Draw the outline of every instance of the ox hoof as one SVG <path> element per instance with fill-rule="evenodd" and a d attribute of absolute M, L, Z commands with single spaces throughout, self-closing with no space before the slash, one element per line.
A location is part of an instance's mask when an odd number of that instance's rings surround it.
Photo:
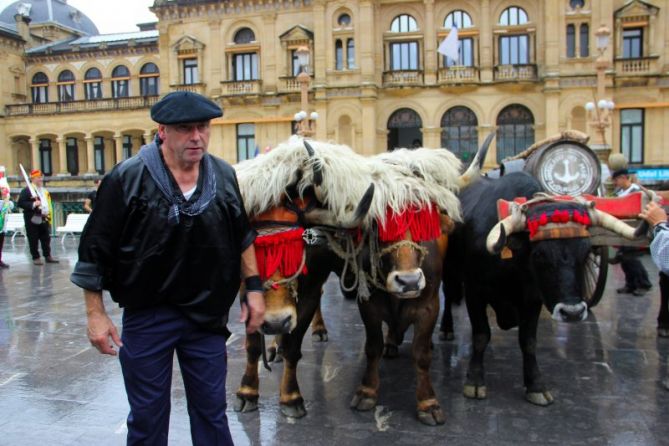
<path fill-rule="evenodd" d="M 399 355 L 398 347 L 396 345 L 390 344 L 385 344 L 384 346 L 383 357 L 386 358 L 390 359 L 397 358 Z"/>
<path fill-rule="evenodd" d="M 658 327 L 657 329 L 657 333 L 658 337 L 667 338 L 669 337 L 669 328 L 662 328 Z"/>
<path fill-rule="evenodd" d="M 445 423 L 445 416 L 441 408 L 437 406 L 429 409 L 425 411 L 418 411 L 417 415 L 420 422 L 426 425 L 432 426 L 441 425 Z"/>
<path fill-rule="evenodd" d="M 553 403 L 554 399 L 549 391 L 545 391 L 541 392 L 526 392 L 526 400 L 533 404 L 540 406 L 547 406 Z"/>
<path fill-rule="evenodd" d="M 236 412 L 240 412 L 244 413 L 256 411 L 258 408 L 258 401 L 257 397 L 253 399 L 249 399 L 248 397 L 242 397 L 237 395 L 234 405 L 234 409 Z"/>
<path fill-rule="evenodd" d="M 448 332 L 443 332 L 443 331 L 439 333 L 439 339 L 442 340 L 451 341 L 455 339 L 454 334 L 454 333 L 450 331 Z"/>
<path fill-rule="evenodd" d="M 299 402 L 301 403 L 295 404 L 280 404 L 280 408 L 283 415 L 290 418 L 300 418 L 304 417 L 307 413 L 303 403 Z"/>
<path fill-rule="evenodd" d="M 355 409 L 359 411 L 367 411 L 371 410 L 375 407 L 377 402 L 376 398 L 372 397 L 362 394 L 356 393 L 353 398 L 350 404 L 350 407 Z"/>
<path fill-rule="evenodd" d="M 274 347 L 274 346 L 267 349 L 268 354 L 267 358 L 269 363 L 270 362 L 275 363 L 279 363 L 283 362 L 283 360 L 282 349 L 278 348 Z"/>
<path fill-rule="evenodd" d="M 317 330 L 313 331 L 312 336 L 312 340 L 315 342 L 328 342 L 328 335 L 327 330 L 321 329 L 323 330 Z"/>
<path fill-rule="evenodd" d="M 487 399 L 487 389 L 485 385 L 480 386 L 465 384 L 463 391 L 464 396 L 471 399 Z"/>

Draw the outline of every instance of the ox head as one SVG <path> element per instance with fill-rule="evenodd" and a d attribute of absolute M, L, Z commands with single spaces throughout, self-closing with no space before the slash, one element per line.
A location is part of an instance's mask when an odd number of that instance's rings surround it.
<path fill-rule="evenodd" d="M 511 203 L 510 215 L 495 225 L 487 237 L 487 250 L 493 254 L 499 254 L 505 246 L 513 251 L 513 257 L 527 260 L 532 277 L 527 279 L 536 284 L 546 307 L 551 312 L 553 319 L 560 321 L 579 321 L 587 318 L 587 305 L 583 300 L 585 264 L 591 249 L 589 226 L 600 226 L 628 239 L 639 238 L 646 228 L 634 228 L 608 214 L 595 209 L 592 204 L 573 201 L 560 201 L 548 199 L 543 201 L 534 200 L 522 205 Z"/>
<path fill-rule="evenodd" d="M 370 241 L 370 245 L 378 242 L 378 250 L 370 249 L 370 260 L 377 273 L 381 288 L 397 297 L 406 299 L 419 297 L 425 288 L 427 283 L 426 277 L 432 275 L 431 258 L 436 251 L 436 245 L 435 240 L 440 236 L 442 231 L 441 227 L 442 223 L 438 209 L 434 205 L 423 209 L 410 209 L 400 213 L 396 213 L 389 209 L 385 221 L 377 223 L 378 237 L 377 241 Z"/>

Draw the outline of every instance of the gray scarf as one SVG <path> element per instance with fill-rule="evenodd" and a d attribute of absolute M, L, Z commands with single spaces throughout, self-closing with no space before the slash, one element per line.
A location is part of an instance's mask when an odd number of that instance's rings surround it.
<path fill-rule="evenodd" d="M 186 200 L 182 192 L 174 189 L 165 165 L 161 158 L 159 145 L 162 143 L 157 135 L 155 140 L 141 148 L 139 155 L 147 168 L 152 178 L 158 187 L 170 204 L 168 215 L 168 224 L 172 226 L 178 225 L 179 221 L 179 214 L 194 216 L 201 214 L 208 206 L 214 198 L 216 194 L 216 178 L 214 173 L 211 159 L 209 154 L 205 153 L 202 159 L 202 166 L 201 173 L 204 174 L 203 185 L 203 189 L 198 199 L 192 203 Z"/>

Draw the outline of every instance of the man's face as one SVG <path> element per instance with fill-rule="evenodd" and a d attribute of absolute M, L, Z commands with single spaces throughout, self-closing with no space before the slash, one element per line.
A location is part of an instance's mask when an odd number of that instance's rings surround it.
<path fill-rule="evenodd" d="M 32 180 L 33 184 L 34 184 L 39 187 L 42 187 L 43 183 L 43 177 L 41 176 L 36 176 L 38 177 L 33 177 Z"/>
<path fill-rule="evenodd" d="M 185 123 L 169 125 L 159 125 L 159 135 L 163 142 L 163 148 L 171 153 L 171 154 L 178 162 L 191 163 L 199 162 L 207 151 L 210 134 L 210 124 L 208 120 L 201 122 Z"/>
<path fill-rule="evenodd" d="M 613 182 L 616 188 L 620 188 L 625 189 L 628 187 L 628 177 L 625 175 L 619 175 L 613 179 Z"/>

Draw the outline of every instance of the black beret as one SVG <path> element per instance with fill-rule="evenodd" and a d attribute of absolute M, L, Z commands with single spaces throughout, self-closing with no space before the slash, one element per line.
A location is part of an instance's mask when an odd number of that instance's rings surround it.
<path fill-rule="evenodd" d="M 616 178 L 623 175 L 629 175 L 629 173 L 628 169 L 625 168 L 614 171 L 612 174 L 612 178 Z"/>
<path fill-rule="evenodd" d="M 171 124 L 208 121 L 214 118 L 220 117 L 223 113 L 220 107 L 208 98 L 196 93 L 184 91 L 176 91 L 166 95 L 151 107 L 151 118 L 156 122 L 162 124 Z"/>

